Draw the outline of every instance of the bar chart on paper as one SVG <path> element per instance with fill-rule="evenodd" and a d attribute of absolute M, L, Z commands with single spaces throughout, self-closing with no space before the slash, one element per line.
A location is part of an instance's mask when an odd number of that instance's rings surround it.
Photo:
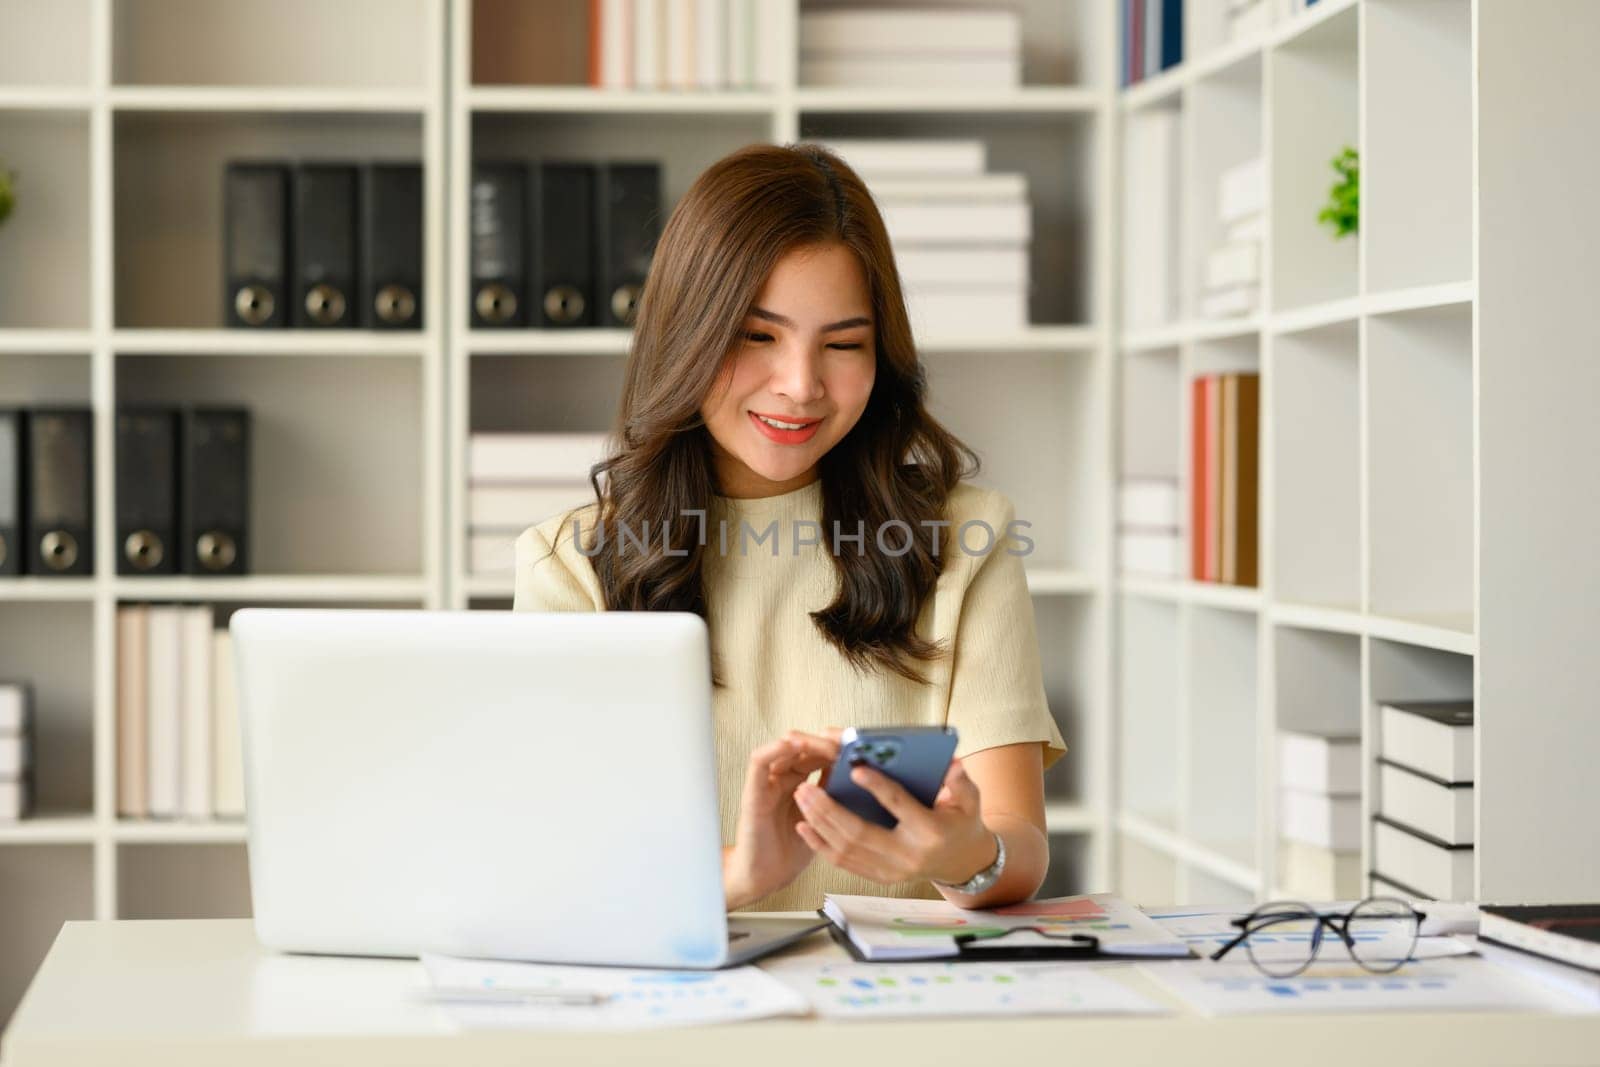
<path fill-rule="evenodd" d="M 826 1017 L 994 1016 L 1050 1014 L 1155 1014 L 1167 1010 L 1101 971 L 1078 963 L 974 963 L 874 964 L 842 961 L 822 962 L 801 958 L 768 962 L 761 967 L 809 1000 L 816 1014 Z"/>

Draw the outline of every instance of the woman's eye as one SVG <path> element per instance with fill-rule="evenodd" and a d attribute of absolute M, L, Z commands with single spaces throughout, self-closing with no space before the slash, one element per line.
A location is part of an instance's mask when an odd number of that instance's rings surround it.
<path fill-rule="evenodd" d="M 770 335 L 764 333 L 747 331 L 744 335 L 746 340 L 754 342 L 770 341 L 772 339 Z"/>
<path fill-rule="evenodd" d="M 854 350 L 859 349 L 863 346 L 859 343 L 834 343 L 828 347 L 840 350 Z"/>

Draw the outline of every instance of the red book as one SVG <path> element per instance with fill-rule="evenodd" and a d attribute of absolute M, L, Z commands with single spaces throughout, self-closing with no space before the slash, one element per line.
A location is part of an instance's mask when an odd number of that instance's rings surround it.
<path fill-rule="evenodd" d="M 1145 72 L 1143 68 L 1144 46 L 1144 0 L 1133 0 L 1131 37 L 1132 41 L 1132 65 L 1130 71 L 1131 82 L 1137 82 L 1143 79 Z"/>
<path fill-rule="evenodd" d="M 1208 528 L 1206 506 L 1208 495 L 1206 454 L 1207 428 L 1207 391 L 1205 377 L 1197 377 L 1192 380 L 1190 513 L 1191 578 L 1203 581 L 1206 575 L 1206 532 Z"/>

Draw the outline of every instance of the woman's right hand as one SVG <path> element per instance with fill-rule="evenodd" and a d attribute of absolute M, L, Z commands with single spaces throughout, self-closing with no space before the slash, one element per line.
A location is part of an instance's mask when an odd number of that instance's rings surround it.
<path fill-rule="evenodd" d="M 724 850 L 723 877 L 728 910 L 745 906 L 791 883 L 813 859 L 814 853 L 794 829 L 803 818 L 794 798 L 795 789 L 814 772 L 830 767 L 838 755 L 838 736 L 827 737 L 792 730 L 782 738 L 755 750 L 748 762 L 733 845 Z"/>

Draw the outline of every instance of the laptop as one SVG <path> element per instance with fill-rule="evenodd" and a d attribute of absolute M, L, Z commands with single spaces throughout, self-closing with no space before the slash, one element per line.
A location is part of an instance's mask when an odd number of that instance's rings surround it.
<path fill-rule="evenodd" d="M 411 957 L 427 952 L 482 958 L 709 970 L 747 962 L 823 928 L 826 921 L 726 914 L 721 874 L 721 850 L 707 629 L 698 615 L 672 612 L 534 613 L 247 608 L 231 617 L 242 724 L 251 890 L 256 934 L 264 946 L 290 952 Z"/>

